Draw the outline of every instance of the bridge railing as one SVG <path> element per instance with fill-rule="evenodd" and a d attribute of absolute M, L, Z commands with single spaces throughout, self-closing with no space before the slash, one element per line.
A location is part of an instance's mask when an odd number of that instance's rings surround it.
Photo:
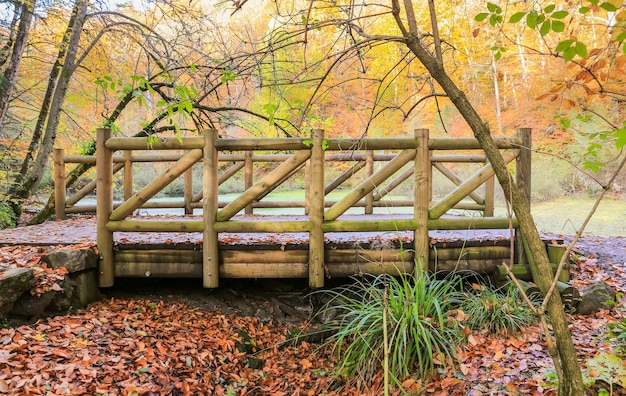
<path fill-rule="evenodd" d="M 416 130 L 414 136 L 401 138 L 326 139 L 321 131 L 314 131 L 310 138 L 240 139 L 218 138 L 216 131 L 206 131 L 202 137 L 163 138 L 149 147 L 146 138 L 114 138 L 108 129 L 99 129 L 97 136 L 97 205 L 98 247 L 102 258 L 100 284 L 104 287 L 112 285 L 115 274 L 113 233 L 119 231 L 160 232 L 203 232 L 202 276 L 205 287 L 218 287 L 220 274 L 235 276 L 250 269 L 244 266 L 220 268 L 218 234 L 223 233 L 309 233 L 309 248 L 307 265 L 309 282 L 312 287 L 323 287 L 325 272 L 325 251 L 324 234 L 328 232 L 363 232 L 412 231 L 414 235 L 414 258 L 428 263 L 429 245 L 428 230 L 436 229 L 508 228 L 510 219 L 494 217 L 444 217 L 453 208 L 480 210 L 487 216 L 493 215 L 493 171 L 488 163 L 464 181 L 442 164 L 458 162 L 486 163 L 484 154 L 466 154 L 481 149 L 476 139 L 429 139 L 427 129 Z M 126 155 L 124 164 L 113 155 L 117 151 L 126 153 L 149 149 L 181 151 L 167 170 L 138 191 L 127 195 L 122 203 L 113 207 L 113 175 L 116 169 L 121 169 L 136 154 Z M 176 178 L 189 174 L 192 165 L 203 162 L 202 191 L 194 194 L 186 188 L 185 208 L 202 207 L 203 218 L 161 219 L 134 218 L 130 216 Z M 298 173 L 306 166 L 306 188 L 304 200 L 291 206 L 304 206 L 306 215 L 299 218 L 278 220 L 234 217 L 240 213 L 252 213 L 252 206 L 261 207 L 263 200 L 272 190 Z M 257 180 L 245 175 L 245 191 L 228 202 L 219 202 L 219 184 L 243 168 L 251 167 L 252 159 L 264 159 L 262 152 L 283 151 L 280 164 Z M 520 147 L 529 147 L 529 130 L 520 130 L 520 136 L 496 139 L 506 161 L 518 160 L 517 182 L 528 187 L 529 157 L 520 155 Z M 370 216 L 356 217 L 345 216 L 350 208 L 364 207 L 365 214 L 371 213 L 375 203 L 388 206 L 413 206 L 412 213 L 394 218 L 374 219 Z M 456 186 L 440 198 L 432 199 L 432 169 L 439 171 Z M 336 202 L 325 197 L 352 177 L 359 168 L 368 168 L 368 173 Z M 412 196 L 402 202 L 383 202 L 383 198 L 399 185 L 407 181 L 412 184 Z M 328 162 L 352 160 L 355 165 L 327 183 L 325 168 Z M 387 160 L 378 170 L 373 170 L 374 152 L 387 152 L 378 158 Z M 243 160 L 243 165 L 233 165 L 220 175 L 223 160 Z M 486 183 L 483 196 L 474 191 Z M 448 154 L 452 151 L 464 150 L 462 154 Z M 470 203 L 464 202 L 465 197 L 472 199 Z"/>

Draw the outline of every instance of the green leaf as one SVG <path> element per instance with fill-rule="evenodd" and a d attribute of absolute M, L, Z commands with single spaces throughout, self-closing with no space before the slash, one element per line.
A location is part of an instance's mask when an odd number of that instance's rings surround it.
<path fill-rule="evenodd" d="M 534 29 L 536 28 L 537 24 L 537 14 L 535 11 L 531 11 L 528 15 L 526 19 L 526 23 L 529 28 Z"/>
<path fill-rule="evenodd" d="M 488 1 L 487 6 L 488 10 L 492 13 L 494 13 L 498 6 L 496 4 L 489 2 Z"/>
<path fill-rule="evenodd" d="M 572 47 L 570 47 L 564 51 L 563 56 L 564 60 L 568 61 L 573 59 L 576 55 L 576 49 L 573 45 Z"/>
<path fill-rule="evenodd" d="M 587 48 L 585 44 L 579 41 L 577 41 L 575 45 L 575 50 L 577 55 L 582 58 L 585 59 L 587 56 Z"/>
<path fill-rule="evenodd" d="M 480 22 L 484 21 L 489 15 L 488 13 L 480 13 L 476 15 L 474 19 L 476 20 L 474 21 Z"/>
<path fill-rule="evenodd" d="M 600 3 L 600 7 L 605 10 L 609 12 L 615 12 L 619 9 L 616 6 L 609 2 L 605 2 L 601 4 Z"/>
<path fill-rule="evenodd" d="M 574 41 L 574 40 L 569 39 L 561 42 L 556 46 L 555 50 L 557 53 L 562 52 L 566 50 L 571 47 L 571 46 Z"/>
<path fill-rule="evenodd" d="M 551 25 L 551 21 L 550 20 L 546 20 L 541 26 L 540 29 L 540 33 L 542 37 L 548 34 L 550 30 Z"/>
<path fill-rule="evenodd" d="M 500 60 L 502 56 L 501 52 L 497 51 L 499 52 L 497 52 L 494 54 L 494 58 L 496 61 Z"/>
<path fill-rule="evenodd" d="M 518 12 L 511 16 L 509 20 L 509 23 L 516 23 L 520 21 L 526 14 L 526 12 Z"/>
<path fill-rule="evenodd" d="M 544 12 L 547 13 L 551 13 L 555 10 L 556 6 L 555 4 L 551 4 L 544 8 Z"/>
<path fill-rule="evenodd" d="M 588 7 L 580 7 L 578 11 L 579 11 L 579 13 L 583 14 L 587 14 L 590 10 L 590 8 Z"/>
<path fill-rule="evenodd" d="M 563 11 L 559 11 L 552 13 L 551 18 L 556 19 L 562 19 L 568 16 L 570 14 L 566 11 L 562 10 Z"/>
<path fill-rule="evenodd" d="M 551 26 L 553 31 L 559 33 L 564 31 L 565 29 L 565 25 L 563 22 L 559 21 L 552 21 L 552 26 Z"/>
<path fill-rule="evenodd" d="M 190 70 L 193 72 L 196 72 L 197 68 L 198 67 L 194 64 L 196 63 L 192 63 L 190 66 Z"/>

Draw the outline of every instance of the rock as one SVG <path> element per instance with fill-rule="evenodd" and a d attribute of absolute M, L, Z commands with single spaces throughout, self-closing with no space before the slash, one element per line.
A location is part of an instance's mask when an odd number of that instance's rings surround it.
<path fill-rule="evenodd" d="M 65 267 L 69 273 L 73 273 L 90 269 L 96 269 L 98 264 L 96 253 L 91 249 L 86 248 L 84 249 L 74 249 L 58 250 L 50 253 L 42 257 L 42 261 L 46 263 L 51 268 L 56 268 Z"/>
<path fill-rule="evenodd" d="M 84 272 L 74 273 L 69 275 L 72 292 L 72 307 L 86 307 L 88 304 L 97 300 L 101 297 L 98 285 L 98 275 L 96 271 L 82 271 Z"/>
<path fill-rule="evenodd" d="M 11 313 L 11 317 L 18 317 L 30 320 L 35 320 L 47 315 L 52 315 L 61 313 L 65 313 L 72 307 L 72 290 L 69 279 L 66 277 L 64 280 L 57 282 L 59 290 L 52 290 L 44 293 L 36 297 L 30 293 L 24 293 L 16 300 Z"/>
<path fill-rule="evenodd" d="M 581 289 L 581 300 L 577 307 L 576 312 L 583 315 L 588 315 L 598 311 L 601 309 L 605 309 L 609 310 L 613 308 L 615 304 L 616 293 L 611 288 L 608 284 L 603 281 L 596 281 L 596 282 Z"/>
<path fill-rule="evenodd" d="M 36 281 L 33 270 L 32 268 L 11 268 L 0 273 L 0 319 L 4 319 L 11 312 L 16 301 L 22 295 L 36 286 Z"/>

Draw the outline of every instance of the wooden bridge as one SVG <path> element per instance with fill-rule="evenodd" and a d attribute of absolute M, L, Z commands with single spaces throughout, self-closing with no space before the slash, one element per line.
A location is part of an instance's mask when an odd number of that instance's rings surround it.
<path fill-rule="evenodd" d="M 493 171 L 475 138 L 429 138 L 428 130 L 418 129 L 411 137 L 347 139 L 326 139 L 322 131 L 314 131 L 310 138 L 220 138 L 216 131 L 209 130 L 196 137 L 165 137 L 152 142 L 145 138 L 113 138 L 109 129 L 98 129 L 97 134 L 97 157 L 67 156 L 60 149 L 55 151 L 56 218 L 64 218 L 66 214 L 97 211 L 97 243 L 100 256 L 100 287 L 113 286 L 115 276 L 201 277 L 206 288 L 218 287 L 220 277 L 269 278 L 308 278 L 311 287 L 322 287 L 326 277 L 341 277 L 364 273 L 397 273 L 414 271 L 418 262 L 434 270 L 477 270 L 486 273 L 497 271 L 497 265 L 508 262 L 512 254 L 509 229 L 516 226 L 515 219 L 494 216 L 494 192 Z M 495 138 L 506 162 L 516 162 L 515 181 L 530 199 L 530 129 L 519 129 L 516 137 Z M 67 199 L 65 185 L 65 163 L 96 162 L 97 178 Z M 138 191 L 133 190 L 133 163 L 171 161 L 170 167 Z M 306 180 L 303 199 L 291 201 L 268 201 L 268 194 L 290 180 Z M 129 233 L 169 235 L 189 233 L 188 242 L 132 243 L 124 236 Z M 184 181 L 184 199 L 177 201 L 153 201 L 154 196 L 180 176 Z M 185 215 L 177 217 L 133 217 L 140 208 L 182 208 Z M 236 176 L 243 179 L 243 192 L 228 201 L 222 200 L 219 186 Z M 452 182 L 450 190 L 435 197 L 433 186 L 434 170 Z M 475 163 L 476 171 L 463 180 L 450 169 L 457 163 Z M 123 170 L 123 202 L 114 204 L 114 174 Z M 201 191 L 193 191 L 193 166 L 202 166 Z M 97 193 L 95 206 L 76 206 L 94 187 Z M 257 208 L 276 208 L 279 214 L 254 214 Z M 390 194 L 400 186 L 410 194 L 408 198 Z M 301 214 L 285 215 L 286 208 L 300 208 Z M 520 249 L 515 249 L 515 261 L 523 266 Z M 342 190 L 337 200 L 330 199 L 331 192 Z M 478 230 L 478 238 L 467 237 L 468 232 Z M 193 215 L 194 209 L 202 210 L 202 216 Z"/>

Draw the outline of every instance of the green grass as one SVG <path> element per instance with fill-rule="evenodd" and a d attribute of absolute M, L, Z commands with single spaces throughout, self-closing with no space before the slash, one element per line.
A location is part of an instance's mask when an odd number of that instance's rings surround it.
<path fill-rule="evenodd" d="M 595 199 L 591 198 L 568 197 L 550 201 L 533 204 L 531 210 L 539 231 L 573 235 L 582 223 L 594 204 Z M 626 223 L 626 200 L 620 199 L 604 199 L 585 231 L 584 235 L 607 236 L 623 236 L 625 232 L 624 224 Z"/>

